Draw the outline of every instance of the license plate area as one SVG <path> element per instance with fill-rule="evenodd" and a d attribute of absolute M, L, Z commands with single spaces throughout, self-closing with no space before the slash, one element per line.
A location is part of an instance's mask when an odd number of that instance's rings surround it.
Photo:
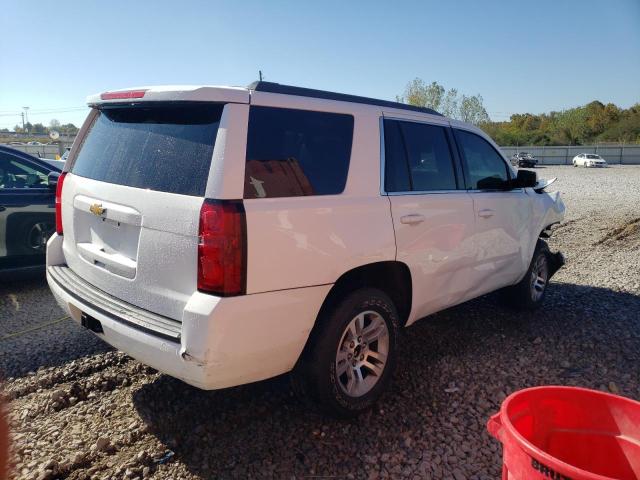
<path fill-rule="evenodd" d="M 74 198 L 74 233 L 76 245 L 79 254 L 88 262 L 97 267 L 126 278 L 132 279 L 136 277 L 138 249 L 142 219 L 141 213 L 131 207 L 80 195 Z"/>

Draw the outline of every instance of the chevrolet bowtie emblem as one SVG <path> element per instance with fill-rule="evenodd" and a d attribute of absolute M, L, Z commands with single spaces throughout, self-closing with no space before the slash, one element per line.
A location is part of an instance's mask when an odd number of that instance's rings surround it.
<path fill-rule="evenodd" d="M 90 206 L 89 209 L 90 212 L 97 216 L 101 216 L 106 210 L 106 208 L 103 208 L 101 204 L 95 203 Z"/>

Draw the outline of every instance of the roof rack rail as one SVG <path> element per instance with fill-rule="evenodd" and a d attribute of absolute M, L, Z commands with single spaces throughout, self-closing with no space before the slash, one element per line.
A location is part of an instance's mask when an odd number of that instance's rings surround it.
<path fill-rule="evenodd" d="M 250 84 L 247 88 L 254 91 L 274 93 L 316 98 L 323 99 L 379 106 L 413 111 L 441 116 L 443 115 L 430 108 L 414 106 L 402 103 L 359 96 L 333 92 L 306 88 L 279 84 L 273 82 L 257 81 Z"/>

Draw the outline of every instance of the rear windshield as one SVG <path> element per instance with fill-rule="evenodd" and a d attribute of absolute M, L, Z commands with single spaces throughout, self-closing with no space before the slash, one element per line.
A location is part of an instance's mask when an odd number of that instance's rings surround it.
<path fill-rule="evenodd" d="M 173 104 L 114 106 L 104 107 L 99 111 L 84 139 L 71 171 L 77 175 L 105 182 L 172 193 L 197 196 L 204 196 L 217 131 L 223 107 L 219 104 Z"/>

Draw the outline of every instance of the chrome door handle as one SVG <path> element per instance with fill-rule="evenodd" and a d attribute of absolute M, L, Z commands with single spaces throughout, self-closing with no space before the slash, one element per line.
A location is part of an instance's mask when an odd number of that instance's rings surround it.
<path fill-rule="evenodd" d="M 478 216 L 483 218 L 487 218 L 492 217 L 495 213 L 495 211 L 491 209 L 483 209 L 478 211 Z"/>
<path fill-rule="evenodd" d="M 407 224 L 411 225 L 418 224 L 424 221 L 425 219 L 424 215 L 418 214 L 411 214 L 400 217 L 400 222 L 403 224 Z"/>

